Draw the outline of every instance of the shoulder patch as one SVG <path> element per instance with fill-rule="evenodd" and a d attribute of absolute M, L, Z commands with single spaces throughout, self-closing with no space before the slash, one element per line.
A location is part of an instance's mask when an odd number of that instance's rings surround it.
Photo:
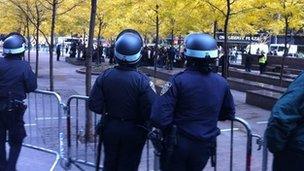
<path fill-rule="evenodd" d="M 149 84 L 152 90 L 156 93 L 156 89 L 154 83 L 151 81 L 149 81 Z"/>
<path fill-rule="evenodd" d="M 163 86 L 160 94 L 161 96 L 165 94 L 172 86 L 172 83 L 170 82 L 166 82 L 164 86 Z"/>

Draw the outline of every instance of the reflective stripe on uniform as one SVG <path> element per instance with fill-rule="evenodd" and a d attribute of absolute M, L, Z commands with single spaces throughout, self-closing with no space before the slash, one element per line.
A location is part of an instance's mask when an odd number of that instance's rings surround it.
<path fill-rule="evenodd" d="M 208 57 L 213 58 L 217 58 L 218 56 L 218 52 L 217 48 L 216 50 L 211 50 L 207 51 L 199 50 L 186 49 L 185 55 L 188 56 L 199 58 L 204 58 Z"/>
<path fill-rule="evenodd" d="M 267 55 L 262 55 L 264 56 L 259 59 L 259 63 L 261 63 L 265 64 L 267 60 Z"/>

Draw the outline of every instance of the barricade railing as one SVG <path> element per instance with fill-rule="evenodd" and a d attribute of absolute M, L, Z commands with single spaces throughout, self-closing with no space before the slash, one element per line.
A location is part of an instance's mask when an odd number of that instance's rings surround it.
<path fill-rule="evenodd" d="M 87 110 L 87 105 L 88 97 L 86 96 L 74 95 L 69 98 L 66 105 L 62 102 L 61 98 L 57 93 L 46 91 L 38 90 L 33 93 L 29 94 L 27 101 L 28 108 L 25 114 L 25 124 L 28 135 L 24 142 L 24 146 L 34 149 L 52 154 L 56 156 L 50 170 L 54 170 L 60 161 L 64 161 L 62 167 L 66 169 L 72 164 L 81 170 L 83 170 L 80 164 L 83 164 L 87 166 L 96 167 L 97 146 L 98 140 L 95 134 L 95 127 L 98 123 L 101 116 Z M 230 156 L 230 171 L 233 171 L 233 149 L 234 141 L 233 137 L 234 133 L 234 123 L 239 123 L 245 128 L 246 134 L 246 171 L 251 171 L 251 161 L 253 138 L 257 138 L 257 142 L 261 146 L 262 142 L 262 138 L 258 135 L 252 133 L 252 130 L 248 122 L 243 119 L 236 117 L 231 123 Z M 158 156 L 153 156 L 153 147 L 147 142 L 142 155 L 142 161 L 140 166 L 140 170 L 159 170 Z M 86 120 L 88 119 L 92 120 L 92 127 L 90 130 L 90 136 L 85 135 L 86 126 Z M 263 171 L 265 166 L 263 156 Z M 62 115 L 64 111 L 66 115 L 66 118 Z M 64 118 L 67 122 L 62 122 Z M 103 156 L 101 156 L 101 160 L 103 160 Z"/>
<path fill-rule="evenodd" d="M 66 113 L 67 117 L 66 121 L 67 127 L 67 165 L 72 164 L 79 168 L 81 168 L 77 163 L 83 164 L 89 166 L 95 167 L 95 161 L 97 150 L 97 138 L 95 135 L 95 129 L 91 129 L 91 137 L 86 137 L 90 135 L 85 135 L 86 123 L 88 115 L 86 110 L 88 97 L 79 95 L 73 95 L 68 99 L 66 107 Z M 91 117 L 93 118 L 93 128 L 95 128 L 97 124 L 100 117 L 96 113 L 92 113 Z M 76 103 L 73 105 L 73 101 Z M 75 107 L 73 111 L 72 107 Z"/>
<path fill-rule="evenodd" d="M 95 167 L 95 162 L 97 147 L 97 140 L 95 135 L 90 142 L 82 140 L 84 135 L 85 130 L 86 114 L 86 108 L 88 97 L 84 96 L 75 95 L 70 97 L 67 102 L 66 110 L 67 114 L 67 152 L 68 164 L 73 164 L 80 167 L 77 163 L 82 164 L 89 166 Z M 231 121 L 231 129 L 230 152 L 230 170 L 233 171 L 233 144 L 234 124 L 235 122 L 241 124 L 245 128 L 246 134 L 246 166 L 245 171 L 251 171 L 252 146 L 253 138 L 257 138 L 258 145 L 261 145 L 262 138 L 258 135 L 252 133 L 252 130 L 248 122 L 241 118 L 236 117 L 235 119 Z M 153 156 L 153 146 L 152 148 L 148 141 L 143 152 L 143 155 L 145 159 L 145 165 L 141 164 L 140 169 L 146 168 L 146 170 L 155 170 L 159 169 L 159 162 L 155 162 L 158 160 L 158 156 Z M 100 116 L 92 112 L 92 117 L 94 128 L 97 124 Z M 96 133 L 92 130 L 92 136 Z M 152 166 L 154 168 L 149 168 Z M 154 159 L 150 158 L 154 157 Z"/>
<path fill-rule="evenodd" d="M 27 109 L 24 115 L 25 128 L 27 132 L 27 136 L 24 140 L 23 146 L 29 148 L 40 151 L 55 155 L 55 159 L 53 163 L 50 168 L 51 171 L 55 170 L 55 168 L 59 162 L 61 157 L 60 156 L 61 149 L 60 142 L 60 138 L 63 135 L 62 130 L 62 111 L 64 105 L 61 98 L 57 93 L 48 91 L 40 90 L 36 90 L 35 92 L 28 94 L 27 98 L 25 101 L 27 105 Z"/>
<path fill-rule="evenodd" d="M 87 113 L 86 108 L 88 97 L 86 96 L 74 95 L 69 98 L 66 105 L 67 125 L 67 161 L 66 166 L 74 165 L 80 169 L 82 167 L 78 164 L 81 164 L 92 167 L 96 167 L 97 145 L 98 141 L 95 135 L 95 129 L 92 129 L 92 135 L 93 135 L 89 141 L 84 140 L 84 134 L 86 127 L 85 128 L 86 118 Z M 141 161 L 140 170 L 142 170 L 145 168 L 148 170 L 153 170 L 151 167 L 153 161 L 149 157 L 153 147 L 147 142 L 142 155 L 142 161 L 145 160 L 145 165 Z M 95 128 L 101 116 L 92 112 L 91 118 L 92 118 L 93 127 Z M 101 154 L 101 161 L 103 160 L 103 156 Z M 102 166 L 99 167 L 102 168 Z"/>
<path fill-rule="evenodd" d="M 268 167 L 268 151 L 267 144 L 267 140 L 265 136 L 265 133 L 264 135 L 263 146 L 263 150 L 262 165 L 262 171 L 267 171 Z"/>
<path fill-rule="evenodd" d="M 234 138 L 233 140 L 234 134 L 234 123 L 236 122 L 240 124 L 245 128 L 246 132 L 247 139 L 246 142 L 246 160 L 245 169 L 246 171 L 250 171 L 251 170 L 252 150 L 252 146 L 253 138 L 256 138 L 257 140 L 258 150 L 260 150 L 263 142 L 261 136 L 252 133 L 252 131 L 251 127 L 249 123 L 243 119 L 238 117 L 236 117 L 232 120 L 231 121 L 231 133 L 230 140 L 230 163 L 229 165 L 230 171 L 233 171 L 233 153 L 234 145 L 233 147 L 234 142 Z"/>

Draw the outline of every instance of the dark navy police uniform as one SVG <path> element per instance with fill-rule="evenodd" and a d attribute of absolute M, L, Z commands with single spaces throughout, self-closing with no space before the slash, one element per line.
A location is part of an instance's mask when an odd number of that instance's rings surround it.
<path fill-rule="evenodd" d="M 104 165 L 103 171 L 136 171 L 140 162 L 141 155 L 147 136 L 147 131 L 141 128 L 150 118 L 151 107 L 156 95 L 151 87 L 152 85 L 149 78 L 137 71 L 136 67 L 126 66 L 119 66 L 107 70 L 101 75 L 97 79 L 92 90 L 89 102 L 89 106 L 91 110 L 102 115 L 106 113 L 107 123 L 103 133 L 104 135 L 103 141 L 105 154 Z"/>
<path fill-rule="evenodd" d="M 163 155 L 161 157 L 161 166 L 162 170 L 177 171 L 201 171 L 206 164 L 210 156 L 211 151 L 211 147 L 214 142 L 216 137 L 220 134 L 220 130 L 217 127 L 217 120 L 223 120 L 230 119 L 234 117 L 235 110 L 234 105 L 233 98 L 226 80 L 217 74 L 211 72 L 207 73 L 202 73 L 195 67 L 188 67 L 185 71 L 178 74 L 173 77 L 170 82 L 166 83 L 159 98 L 155 103 L 153 107 L 151 119 L 153 124 L 163 130 L 165 130 L 173 124 L 177 126 L 178 130 L 177 145 L 175 145 L 172 156 L 169 160 Z"/>
<path fill-rule="evenodd" d="M 25 106 L 18 104 L 21 106 L 11 106 L 11 101 L 14 100 L 20 101 L 20 102 L 26 98 L 26 93 L 34 91 L 37 87 L 37 81 L 34 73 L 33 73 L 29 63 L 21 60 L 21 57 L 11 56 L 6 57 L 8 58 L 0 58 L 0 171 L 11 171 L 15 170 L 17 160 L 20 152 L 23 139 L 26 137 L 26 132 L 24 126 L 23 116 L 25 111 Z M 9 157 L 7 161 L 6 157 L 6 150 L 5 148 L 6 138 L 8 134 L 8 140 L 10 147 Z"/>

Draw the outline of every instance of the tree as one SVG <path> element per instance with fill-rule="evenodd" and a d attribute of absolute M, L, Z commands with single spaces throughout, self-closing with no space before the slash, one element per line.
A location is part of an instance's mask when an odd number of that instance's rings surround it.
<path fill-rule="evenodd" d="M 45 9 L 51 11 L 51 18 L 50 37 L 50 41 L 47 40 L 47 42 L 49 46 L 49 68 L 50 87 L 50 91 L 53 91 L 54 89 L 54 83 L 53 64 L 53 60 L 54 42 L 55 35 L 56 21 L 58 16 L 61 15 L 66 14 L 71 11 L 76 7 L 80 5 L 80 4 L 84 2 L 84 0 L 79 0 L 75 2 L 72 2 L 68 0 L 43 0 Z M 67 5 L 68 3 L 68 8 L 62 9 L 60 10 L 59 6 L 63 6 Z"/>
<path fill-rule="evenodd" d="M 1 23 L 0 28 L 0 32 L 3 34 L 7 34 L 11 32 L 20 32 L 23 30 L 24 26 L 24 16 L 22 12 L 23 11 L 21 11 L 11 4 L 8 4 L 6 1 L 2 0 L 0 1 L 0 5 L 1 9 L 6 9 L 0 11 L 0 21 Z"/>
<path fill-rule="evenodd" d="M 95 20 L 96 16 L 97 4 L 97 0 L 91 0 L 91 8 L 90 23 L 89 28 L 90 26 L 89 32 L 89 36 L 87 52 L 86 65 L 86 94 L 87 96 L 90 95 L 91 88 L 91 84 L 92 60 L 93 44 L 94 38 Z M 86 105 L 86 128 L 86 139 L 87 141 L 90 136 L 91 138 L 92 128 L 92 115 L 88 108 L 88 105 Z"/>
<path fill-rule="evenodd" d="M 44 37 L 46 41 L 49 46 L 49 62 L 50 68 L 49 66 L 50 90 L 52 91 L 54 90 L 53 67 L 53 55 L 54 43 L 55 29 L 57 16 L 61 15 L 66 14 L 85 1 L 83 0 L 73 0 L 71 3 L 71 0 L 8 0 L 6 1 L 2 2 L 6 4 L 9 2 L 17 7 L 27 18 Z M 40 28 L 40 25 L 42 21 L 41 14 L 46 12 L 45 10 L 51 11 L 50 32 L 49 33 Z M 34 3 L 36 8 L 32 9 L 32 5 Z M 39 42 L 39 35 L 37 38 L 37 31 L 36 33 L 36 38 Z M 37 50 L 36 52 L 36 61 L 38 57 L 37 54 Z M 50 41 L 48 36 L 48 35 L 50 35 Z M 37 63 L 36 64 L 36 68 L 38 68 Z M 35 71 L 38 73 L 38 70 Z M 57 8 L 60 6 L 61 8 Z"/>
<path fill-rule="evenodd" d="M 285 37 L 284 42 L 284 54 L 281 61 L 280 83 L 282 84 L 283 80 L 284 66 L 286 56 L 287 58 L 288 52 L 288 36 L 291 36 L 291 31 L 294 30 L 298 30 L 302 28 L 303 27 L 304 11 L 303 13 L 304 1 L 302 0 L 276 0 L 269 2 L 270 1 L 265 1 L 266 6 L 265 10 L 267 10 L 269 14 L 268 16 L 267 14 L 268 20 L 272 20 L 270 21 L 275 24 L 275 27 L 270 27 L 267 29 L 280 33 L 284 33 Z"/>
<path fill-rule="evenodd" d="M 228 75 L 228 65 L 229 61 L 228 56 L 229 51 L 228 46 L 228 35 L 230 23 L 230 21 L 232 17 L 236 18 L 237 17 L 253 11 L 257 9 L 261 8 L 261 6 L 255 6 L 256 2 L 255 4 L 253 0 L 239 1 L 241 0 L 220 0 L 214 1 L 208 0 L 204 0 L 205 3 L 209 5 L 212 9 L 217 11 L 219 13 L 224 17 L 224 22 L 223 26 L 224 34 L 224 56 L 222 66 L 222 74 L 225 79 Z M 242 20 L 242 22 L 248 22 L 250 21 Z"/>

